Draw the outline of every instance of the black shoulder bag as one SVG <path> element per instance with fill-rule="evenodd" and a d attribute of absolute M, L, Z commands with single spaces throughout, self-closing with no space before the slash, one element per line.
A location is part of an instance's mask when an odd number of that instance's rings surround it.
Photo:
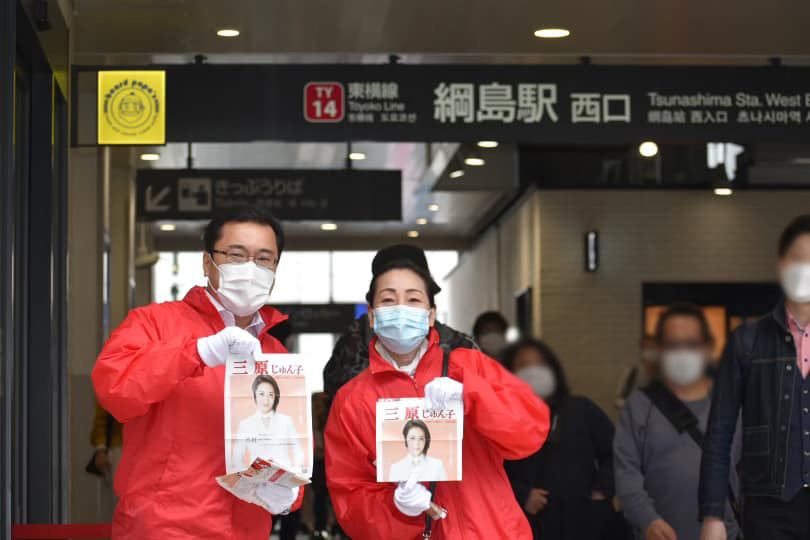
<path fill-rule="evenodd" d="M 705 444 L 705 437 L 699 426 L 698 419 L 687 406 L 659 381 L 655 380 L 641 390 L 679 433 L 686 432 L 698 446 L 702 450 Z M 727 497 L 734 516 L 739 526 L 742 527 L 741 513 L 739 504 L 735 496 L 731 485 L 729 484 Z"/>
<path fill-rule="evenodd" d="M 447 377 L 448 373 L 450 351 L 443 348 L 442 377 Z M 431 539 L 432 519 L 429 513 L 426 513 L 425 522 L 425 528 L 423 534 L 423 538 L 427 539 Z M 436 483 L 434 480 L 430 485 L 431 500 L 432 500 L 436 487 Z"/>

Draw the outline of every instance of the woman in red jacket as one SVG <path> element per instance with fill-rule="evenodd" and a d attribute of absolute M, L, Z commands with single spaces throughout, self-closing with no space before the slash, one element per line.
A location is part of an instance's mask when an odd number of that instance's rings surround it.
<path fill-rule="evenodd" d="M 426 514 L 433 518 L 432 535 L 437 539 L 532 539 L 531 529 L 513 494 L 503 466 L 503 459 L 518 459 L 535 453 L 544 442 L 549 426 L 549 409 L 528 387 L 483 353 L 468 349 L 456 349 L 450 354 L 448 376 L 441 377 L 443 358 L 436 331 L 432 329 L 435 319 L 434 295 L 440 290 L 426 271 L 408 260 L 391 262 L 373 277 L 367 299 L 370 307 L 369 320 L 377 337 L 370 343 L 370 366 L 337 393 L 325 432 L 327 478 L 337 518 L 344 529 L 354 540 L 375 539 L 393 540 L 421 538 L 426 524 Z M 425 408 L 443 408 L 454 400 L 462 400 L 464 408 L 464 436 L 462 450 L 463 480 L 458 482 L 438 482 L 433 498 L 425 485 L 413 481 L 397 484 L 376 482 L 375 406 L 378 399 L 425 397 Z"/>

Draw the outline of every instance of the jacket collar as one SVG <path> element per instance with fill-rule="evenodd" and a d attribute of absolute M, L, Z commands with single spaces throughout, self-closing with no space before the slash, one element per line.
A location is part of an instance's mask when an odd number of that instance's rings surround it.
<path fill-rule="evenodd" d="M 207 319 L 220 324 L 222 320 L 216 308 L 207 297 L 205 288 L 198 286 L 194 286 L 186 295 L 182 301 L 186 303 Z M 265 324 L 261 334 L 265 333 L 271 328 L 288 319 L 288 316 L 283 314 L 271 306 L 267 305 L 258 310 Z"/>
<path fill-rule="evenodd" d="M 372 374 L 387 372 L 403 373 L 397 370 L 378 353 L 376 349 L 376 345 L 378 338 L 374 337 L 369 345 L 369 367 Z M 416 372 L 421 371 L 434 350 L 438 348 L 439 342 L 439 335 L 435 328 L 431 328 L 428 337 L 428 347 L 422 359 L 416 369 Z"/>

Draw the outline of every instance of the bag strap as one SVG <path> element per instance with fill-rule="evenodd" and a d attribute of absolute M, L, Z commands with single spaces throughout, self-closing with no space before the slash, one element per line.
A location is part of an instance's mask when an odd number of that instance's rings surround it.
<path fill-rule="evenodd" d="M 664 384 L 657 380 L 653 381 L 641 390 L 652 403 L 680 434 L 686 432 L 702 451 L 705 446 L 705 435 L 700 429 L 698 419 L 687 406 L 670 391 Z M 727 498 L 737 523 L 742 525 L 740 508 L 739 503 L 734 494 L 731 484 L 727 488 Z"/>
<path fill-rule="evenodd" d="M 450 350 L 446 349 L 442 349 L 443 353 L 442 370 L 442 377 L 447 377 L 449 368 L 449 364 Z M 423 534 L 423 539 L 431 539 L 432 519 L 428 512 L 426 513 L 425 520 L 425 528 Z M 432 502 L 436 487 L 436 482 L 430 482 L 430 488 L 431 500 Z"/>

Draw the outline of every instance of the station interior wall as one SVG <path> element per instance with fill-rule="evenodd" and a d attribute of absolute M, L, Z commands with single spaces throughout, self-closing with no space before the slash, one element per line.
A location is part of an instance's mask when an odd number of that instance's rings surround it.
<path fill-rule="evenodd" d="M 547 341 L 563 361 L 572 391 L 589 397 L 615 418 L 614 396 L 623 373 L 638 360 L 642 328 L 642 284 L 646 282 L 686 283 L 695 282 L 771 282 L 776 280 L 776 251 L 779 234 L 794 216 L 810 211 L 810 195 L 805 191 L 736 191 L 732 197 L 719 197 L 702 190 L 633 191 L 557 190 L 533 192 L 462 255 L 458 266 L 448 280 L 452 291 L 448 322 L 451 326 L 469 331 L 477 314 L 490 309 L 500 310 L 511 322 L 515 322 L 515 294 L 532 286 L 533 334 Z M 585 272 L 584 235 L 593 229 L 599 232 L 599 269 L 594 273 Z"/>

